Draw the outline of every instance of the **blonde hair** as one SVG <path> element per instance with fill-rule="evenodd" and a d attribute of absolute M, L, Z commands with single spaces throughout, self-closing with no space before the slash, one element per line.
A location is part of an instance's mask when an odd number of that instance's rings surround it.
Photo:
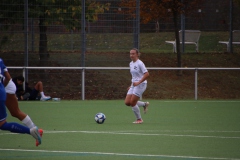
<path fill-rule="evenodd" d="M 137 48 L 133 48 L 130 50 L 135 50 L 138 55 L 138 57 L 140 57 L 140 53 L 141 54 Z"/>

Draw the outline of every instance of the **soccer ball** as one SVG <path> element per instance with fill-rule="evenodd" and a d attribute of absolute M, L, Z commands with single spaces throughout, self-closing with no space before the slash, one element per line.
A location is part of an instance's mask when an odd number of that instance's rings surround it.
<path fill-rule="evenodd" d="M 106 116 L 102 113 L 97 113 L 95 116 L 95 121 L 99 124 L 103 124 L 106 118 Z"/>

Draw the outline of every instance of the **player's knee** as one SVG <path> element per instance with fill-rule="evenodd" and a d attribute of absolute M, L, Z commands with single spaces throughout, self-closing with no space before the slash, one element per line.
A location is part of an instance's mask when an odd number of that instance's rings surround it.
<path fill-rule="evenodd" d="M 130 102 L 130 106 L 134 107 L 136 104 L 136 102 Z"/>
<path fill-rule="evenodd" d="M 136 105 L 136 103 L 131 101 L 125 101 L 125 105 L 129 106 L 133 106 L 132 107 Z"/>
<path fill-rule="evenodd" d="M 131 103 L 129 102 L 125 102 L 126 107 L 127 106 L 131 106 Z"/>
<path fill-rule="evenodd" d="M 41 87 L 42 89 L 42 85 L 43 85 L 41 81 L 38 81 L 35 86 L 34 88 L 38 91 L 40 90 Z"/>

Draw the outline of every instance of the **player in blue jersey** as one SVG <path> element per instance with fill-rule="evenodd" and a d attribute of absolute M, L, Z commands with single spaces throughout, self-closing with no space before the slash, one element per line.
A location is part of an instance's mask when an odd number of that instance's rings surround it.
<path fill-rule="evenodd" d="M 9 111 L 12 116 L 18 118 L 23 124 L 29 128 L 31 128 L 35 127 L 35 125 L 29 116 L 25 113 L 21 111 L 19 107 L 17 98 L 16 97 L 16 87 L 12 79 L 11 79 L 5 87 L 6 95 L 7 95 L 5 104 Z M 39 129 L 40 136 L 42 137 L 43 133 L 43 130 L 41 129 Z M 39 144 L 39 143 L 36 139 L 36 146 L 40 145 Z"/>
<path fill-rule="evenodd" d="M 33 136 L 38 142 L 38 144 L 41 144 L 41 137 L 37 126 L 31 128 L 31 129 L 29 128 L 14 122 L 8 122 L 6 121 L 7 115 L 5 104 L 6 100 L 6 96 L 5 85 L 6 87 L 11 79 L 11 77 L 2 59 L 0 57 L 0 129 L 3 130 L 9 131 L 14 133 L 29 134 Z"/>
<path fill-rule="evenodd" d="M 137 119 L 137 120 L 132 123 L 139 124 L 143 123 L 143 119 L 142 121 L 140 110 L 139 108 L 141 105 L 144 109 L 144 113 L 146 113 L 149 105 L 149 102 L 145 102 L 139 101 L 139 99 L 142 95 L 145 90 L 146 90 L 147 84 L 147 79 L 149 75 L 148 71 L 145 66 L 143 62 L 139 59 L 140 53 L 137 48 L 134 48 L 130 50 L 130 57 L 132 61 L 130 63 L 130 72 L 132 76 L 131 85 L 128 89 L 128 91 L 125 99 L 125 103 L 127 106 L 131 106 L 134 113 Z"/>

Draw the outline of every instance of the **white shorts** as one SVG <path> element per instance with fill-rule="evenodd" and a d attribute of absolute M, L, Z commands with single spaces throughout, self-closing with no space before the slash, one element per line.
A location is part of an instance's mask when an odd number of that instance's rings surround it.
<path fill-rule="evenodd" d="M 141 97 L 143 93 L 146 89 L 147 87 L 147 83 L 142 83 L 137 86 L 133 86 L 132 84 L 129 90 L 128 89 L 127 96 L 129 94 L 133 94 L 139 97 Z"/>
<path fill-rule="evenodd" d="M 11 80 L 13 79 L 11 79 L 8 84 L 5 88 L 6 93 L 11 94 L 15 94 L 16 92 L 16 87 L 13 81 Z"/>

